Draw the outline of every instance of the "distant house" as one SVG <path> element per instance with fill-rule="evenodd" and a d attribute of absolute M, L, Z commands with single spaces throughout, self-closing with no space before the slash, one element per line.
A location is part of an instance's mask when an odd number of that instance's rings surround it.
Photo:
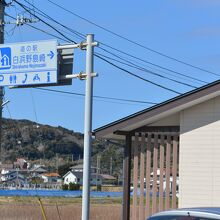
<path fill-rule="evenodd" d="M 74 183 L 77 184 L 80 182 L 80 179 L 77 179 L 77 174 L 76 176 L 75 172 L 71 171 L 69 171 L 63 176 L 64 182 L 64 184 Z"/>
<path fill-rule="evenodd" d="M 113 176 L 106 174 L 102 174 L 98 175 L 100 176 L 102 180 L 102 184 L 107 185 L 114 185 L 116 183 L 117 179 Z"/>
<path fill-rule="evenodd" d="M 83 172 L 76 172 L 70 171 L 68 172 L 63 176 L 64 180 L 64 184 L 69 184 L 71 182 L 73 183 L 82 185 L 83 183 Z M 98 174 L 92 173 L 90 179 L 91 177 L 90 182 L 90 184 L 93 185 L 101 185 L 102 183 L 102 179 L 100 175 L 101 174 Z"/>
<path fill-rule="evenodd" d="M 33 168 L 30 170 L 30 172 L 32 177 L 41 177 L 41 174 L 49 172 L 42 166 L 38 166 Z"/>
<path fill-rule="evenodd" d="M 14 168 L 25 169 L 29 168 L 28 167 L 28 162 L 23 158 L 17 158 L 17 160 L 18 161 L 14 162 Z"/>
<path fill-rule="evenodd" d="M 14 168 L 14 167 L 13 163 L 8 163 L 10 164 L 0 164 L 0 168 L 1 172 L 3 170 L 9 170 Z"/>
<path fill-rule="evenodd" d="M 81 164 L 74 166 L 70 167 L 70 169 L 74 172 L 83 172 L 83 164 Z M 96 173 L 98 169 L 95 167 L 91 167 L 91 173 Z"/>
<path fill-rule="evenodd" d="M 15 170 L 2 170 L 1 175 L 1 181 L 4 183 L 11 184 L 9 185 L 21 186 L 27 184 L 27 179 L 17 171 Z"/>
<path fill-rule="evenodd" d="M 172 168 L 171 167 L 169 174 L 170 174 L 169 178 L 166 178 L 166 169 L 163 169 L 163 179 L 162 177 L 163 185 L 162 183 L 164 191 L 166 191 L 166 187 L 169 187 L 170 192 L 172 190 L 173 180 L 172 172 Z M 156 181 L 157 185 L 158 190 L 159 189 L 160 183 L 160 169 L 157 169 L 155 174 L 157 175 Z M 150 177 L 150 185 L 151 189 L 152 189 L 154 182 L 154 172 L 151 172 Z M 176 188 L 178 192 L 179 184 L 179 175 L 177 171 L 177 176 L 175 180 L 176 182 Z M 144 177 L 144 182 L 146 185 L 146 180 Z M 141 181 L 139 179 L 139 185 Z"/>
<path fill-rule="evenodd" d="M 44 183 L 55 183 L 59 182 L 60 178 L 60 175 L 57 173 L 45 173 L 41 175 L 42 179 L 43 179 Z"/>
<path fill-rule="evenodd" d="M 14 177 L 9 179 L 6 181 L 4 182 L 8 185 L 19 187 L 25 187 L 23 186 L 28 185 L 28 182 L 26 178 L 19 174 L 18 176 L 14 176 Z"/>
<path fill-rule="evenodd" d="M 116 178 L 110 175 L 102 174 L 91 173 L 90 182 L 91 185 L 98 185 L 109 184 L 113 184 L 116 180 Z M 64 180 L 64 184 L 66 184 L 73 183 L 82 185 L 83 183 L 83 172 L 77 172 L 69 171 L 63 176 Z"/>
<path fill-rule="evenodd" d="M 15 177 L 16 175 L 17 177 L 17 172 L 15 171 L 3 169 L 1 172 L 1 181 L 3 182 Z"/>

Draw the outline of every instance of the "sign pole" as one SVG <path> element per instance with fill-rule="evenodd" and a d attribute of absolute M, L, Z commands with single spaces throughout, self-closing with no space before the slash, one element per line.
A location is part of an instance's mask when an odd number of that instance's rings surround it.
<path fill-rule="evenodd" d="M 91 162 L 91 153 L 92 131 L 92 107 L 93 85 L 93 79 L 92 75 L 93 71 L 93 54 L 94 50 L 92 44 L 94 39 L 94 35 L 92 34 L 88 34 L 87 36 L 86 57 L 86 83 L 85 98 L 85 102 L 84 133 L 84 149 L 83 170 L 83 187 L 82 208 L 82 220 L 89 220 L 90 202 L 90 182 Z"/>

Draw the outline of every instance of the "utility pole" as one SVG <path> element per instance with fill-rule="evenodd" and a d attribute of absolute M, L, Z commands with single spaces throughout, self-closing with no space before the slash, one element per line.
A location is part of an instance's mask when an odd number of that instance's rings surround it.
<path fill-rule="evenodd" d="M 83 187 L 82 208 L 82 220 L 89 220 L 90 204 L 90 182 L 91 164 L 91 160 L 92 128 L 92 107 L 93 85 L 93 79 L 92 75 L 93 71 L 93 58 L 94 50 L 93 45 L 94 35 L 92 34 L 88 34 L 87 36 L 86 57 L 86 85 L 85 98 L 85 102 L 84 135 L 84 148 L 83 169 Z"/>
<path fill-rule="evenodd" d="M 0 44 L 4 44 L 4 13 L 6 4 L 5 0 L 0 0 Z M 3 108 L 2 103 L 3 105 L 4 88 L 2 87 L 0 87 L 0 163 L 2 163 L 3 157 L 2 152 L 3 154 L 2 149 L 2 114 Z"/>

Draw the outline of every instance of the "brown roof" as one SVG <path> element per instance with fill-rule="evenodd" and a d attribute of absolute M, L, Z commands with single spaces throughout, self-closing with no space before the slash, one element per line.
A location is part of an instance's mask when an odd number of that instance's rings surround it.
<path fill-rule="evenodd" d="M 115 180 L 117 179 L 113 176 L 106 174 L 100 174 L 100 176 L 102 179 L 109 180 Z"/>
<path fill-rule="evenodd" d="M 43 175 L 49 177 L 57 177 L 61 176 L 57 173 L 45 173 L 41 175 Z"/>

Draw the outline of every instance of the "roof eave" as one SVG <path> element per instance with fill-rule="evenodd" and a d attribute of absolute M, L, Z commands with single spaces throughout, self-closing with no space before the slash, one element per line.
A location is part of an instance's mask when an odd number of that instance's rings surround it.
<path fill-rule="evenodd" d="M 162 118 L 173 114 L 192 106 L 208 100 L 217 96 L 220 95 L 220 80 L 214 82 L 204 86 L 197 89 L 171 99 L 160 104 L 143 110 L 129 116 L 116 121 L 101 127 L 94 130 L 94 134 L 96 138 L 115 139 L 122 139 L 125 137 L 122 135 L 116 135 L 115 133 L 118 131 L 125 131 L 129 132 L 134 129 L 135 125 L 140 125 L 141 123 L 146 125 L 156 120 L 160 120 Z"/>

